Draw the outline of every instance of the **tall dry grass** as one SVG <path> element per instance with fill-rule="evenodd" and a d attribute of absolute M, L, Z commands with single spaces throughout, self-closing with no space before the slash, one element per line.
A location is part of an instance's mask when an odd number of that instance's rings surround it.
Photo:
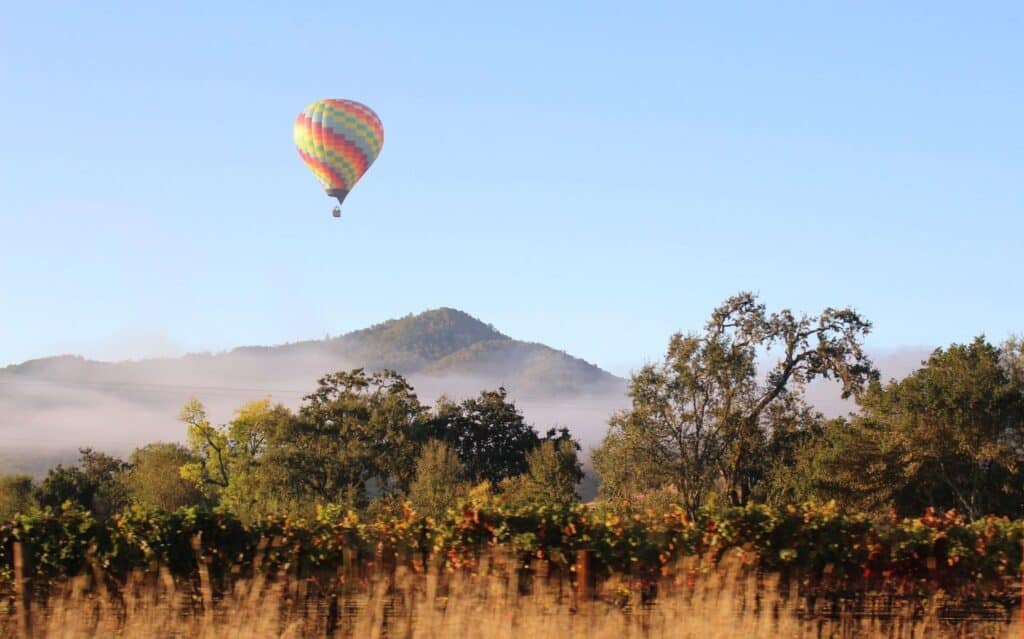
<path fill-rule="evenodd" d="M 427 639 L 450 637 L 464 639 L 657 639 L 860 638 L 925 639 L 949 637 L 1021 637 L 1022 627 L 999 613 L 962 615 L 938 594 L 922 601 L 867 599 L 837 603 L 795 595 L 796 586 L 784 587 L 777 577 L 759 576 L 737 561 L 726 561 L 707 571 L 694 564 L 680 566 L 674 576 L 642 587 L 627 578 L 607 579 L 586 593 L 538 564 L 530 571 L 499 555 L 484 557 L 474 572 L 414 571 L 406 566 L 354 576 L 337 575 L 326 588 L 312 579 L 283 574 L 273 579 L 259 575 L 234 581 L 226 592 L 218 593 L 202 570 L 191 583 L 178 583 L 164 570 L 134 573 L 115 591 L 101 574 L 83 575 L 66 581 L 33 607 L 29 639 L 153 638 L 233 639 L 322 637 Z M 0 638 L 19 636 L 14 613 L 0 614 Z"/>

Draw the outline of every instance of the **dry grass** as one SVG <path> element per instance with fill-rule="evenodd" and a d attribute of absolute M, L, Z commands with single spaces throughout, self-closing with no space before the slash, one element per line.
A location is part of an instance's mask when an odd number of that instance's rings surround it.
<path fill-rule="evenodd" d="M 890 603 L 865 609 L 864 602 L 831 607 L 783 592 L 777 579 L 757 578 L 738 563 L 727 563 L 705 573 L 693 565 L 680 567 L 677 578 L 660 581 L 655 603 L 645 603 L 637 587 L 625 580 L 604 581 L 593 596 L 583 601 L 570 581 L 542 571 L 520 571 L 501 559 L 486 557 L 474 573 L 447 573 L 432 569 L 417 573 L 405 568 L 347 579 L 339 575 L 325 592 L 312 580 L 283 575 L 275 579 L 237 579 L 230 591 L 216 597 L 205 573 L 193 585 L 176 583 L 164 570 L 133 574 L 116 594 L 89 575 L 71 579 L 33 610 L 31 639 L 151 638 L 233 639 L 323 637 L 423 639 L 449 637 L 464 639 L 612 639 L 855 638 L 1021 637 L 1021 626 L 1002 619 L 953 619 L 939 595 L 915 606 Z M 0 637 L 18 637 L 14 614 L 0 614 Z"/>

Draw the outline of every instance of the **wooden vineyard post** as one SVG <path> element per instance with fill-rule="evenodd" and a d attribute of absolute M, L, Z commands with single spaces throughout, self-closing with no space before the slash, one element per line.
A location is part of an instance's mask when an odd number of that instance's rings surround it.
<path fill-rule="evenodd" d="M 213 605 L 212 586 L 210 578 L 209 569 L 205 561 L 202 545 L 202 531 L 195 534 L 191 539 L 191 543 L 197 564 L 197 567 L 200 580 L 200 587 L 203 606 L 204 626 L 204 630 L 208 632 L 212 630 L 213 622 Z"/>
<path fill-rule="evenodd" d="M 532 562 L 533 575 L 532 573 L 531 594 L 535 601 L 540 601 L 542 594 L 546 593 L 546 588 L 550 574 L 550 562 L 546 559 L 534 559 Z"/>
<path fill-rule="evenodd" d="M 31 548 L 29 544 L 16 541 L 13 545 L 13 556 L 15 583 L 16 609 L 18 636 L 24 639 L 29 639 L 31 632 L 31 600 L 32 590 L 30 581 L 32 572 L 31 557 Z"/>
<path fill-rule="evenodd" d="M 576 589 L 578 602 L 589 601 L 591 597 L 590 586 L 590 576 L 589 553 L 586 549 L 577 551 L 575 569 L 576 567 Z"/>

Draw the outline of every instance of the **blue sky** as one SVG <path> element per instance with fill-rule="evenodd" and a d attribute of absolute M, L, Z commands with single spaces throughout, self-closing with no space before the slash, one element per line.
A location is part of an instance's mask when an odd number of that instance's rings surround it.
<path fill-rule="evenodd" d="M 768 305 L 816 312 L 826 305 L 853 305 L 874 322 L 873 348 L 944 344 L 985 332 L 996 340 L 1024 329 L 1024 10 L 1019 3 L 731 3 L 516 3 L 500 9 L 477 3 L 184 3 L 170 4 L 6 2 L 0 24 L 0 365 L 65 351 L 110 358 L 271 343 L 343 333 L 384 319 L 443 305 L 462 308 L 516 337 L 548 343 L 620 373 L 661 354 L 671 332 L 699 328 L 716 303 L 742 289 L 756 290 Z M 349 197 L 341 221 L 291 146 L 291 122 L 301 107 L 320 97 L 349 97 L 371 105 L 384 121 L 386 139 L 380 159 Z"/>

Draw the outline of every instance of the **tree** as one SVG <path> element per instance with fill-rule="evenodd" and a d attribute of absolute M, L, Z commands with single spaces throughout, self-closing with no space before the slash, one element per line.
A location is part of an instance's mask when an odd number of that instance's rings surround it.
<path fill-rule="evenodd" d="M 34 505 L 33 492 L 34 487 L 31 477 L 27 475 L 0 475 L 0 522 L 8 521 L 16 514 L 24 512 Z"/>
<path fill-rule="evenodd" d="M 121 460 L 89 448 L 82 448 L 80 452 L 79 464 L 71 467 L 58 466 L 50 470 L 36 492 L 35 498 L 41 506 L 59 508 L 66 500 L 92 512 L 98 520 L 104 520 L 119 512 L 129 505 L 130 501 L 126 475 L 130 466 Z"/>
<path fill-rule="evenodd" d="M 508 398 L 504 387 L 494 391 L 482 391 L 478 397 L 466 399 L 460 405 L 443 398 L 438 402 L 431 424 L 431 435 L 445 441 L 454 449 L 465 466 L 469 479 L 474 483 L 488 481 L 496 485 L 506 478 L 523 474 L 528 471 L 527 454 L 540 444 L 541 438 L 535 429 L 526 422 L 522 414 Z"/>
<path fill-rule="evenodd" d="M 599 478 L 598 492 L 601 497 L 621 503 L 630 502 L 649 494 L 668 489 L 678 496 L 677 481 L 672 467 L 663 464 L 657 440 L 649 435 L 634 413 L 617 413 L 610 420 L 610 428 L 601 445 L 592 452 L 592 464 Z M 714 481 L 710 467 L 706 477 L 708 482 Z M 703 496 L 697 496 L 698 503 L 703 503 Z"/>
<path fill-rule="evenodd" d="M 229 434 L 225 428 L 217 428 L 209 422 L 204 405 L 197 399 L 193 397 L 186 402 L 179 415 L 179 419 L 186 424 L 188 445 L 194 460 L 183 465 L 183 475 L 209 491 L 214 491 L 218 488 L 225 488 L 229 484 L 232 453 Z"/>
<path fill-rule="evenodd" d="M 955 344 L 933 352 L 923 367 L 899 381 L 873 385 L 859 400 L 862 411 L 861 422 L 879 431 L 887 457 L 872 456 L 861 462 L 884 466 L 895 479 L 890 493 L 893 506 L 901 513 L 916 514 L 930 506 L 945 509 L 954 508 L 971 519 L 987 514 L 1019 516 L 1024 514 L 1024 379 L 1020 372 L 1020 345 L 1012 340 L 999 349 L 980 336 L 968 345 Z M 861 493 L 871 487 L 860 486 Z"/>
<path fill-rule="evenodd" d="M 438 440 L 431 440 L 425 443 L 416 464 L 415 477 L 410 487 L 409 500 L 412 506 L 418 513 L 435 518 L 443 516 L 447 509 L 454 507 L 468 492 L 469 485 L 465 478 L 465 468 L 458 456 L 445 442 Z"/>
<path fill-rule="evenodd" d="M 385 491 L 406 491 L 413 478 L 416 458 L 423 440 L 425 411 L 408 382 L 395 372 L 386 370 L 368 375 L 361 368 L 348 372 L 339 372 L 320 378 L 317 391 L 306 397 L 297 419 L 290 421 L 268 456 L 282 472 L 282 481 L 292 494 L 318 501 L 363 503 L 366 499 L 368 482 L 372 480 Z"/>
<path fill-rule="evenodd" d="M 203 404 L 192 398 L 183 409 L 180 417 L 187 425 L 190 458 L 181 465 L 181 477 L 198 485 L 208 500 L 216 501 L 247 522 L 271 512 L 290 512 L 295 496 L 286 489 L 287 472 L 281 467 L 282 457 L 281 451 L 296 416 L 281 404 L 273 405 L 267 398 L 243 404 L 228 424 L 216 427 L 209 424 Z"/>
<path fill-rule="evenodd" d="M 643 367 L 630 381 L 631 408 L 611 417 L 609 434 L 594 458 L 605 494 L 619 495 L 640 489 L 669 485 L 678 490 L 686 510 L 694 515 L 717 486 L 731 505 L 744 505 L 753 498 L 771 463 L 762 454 L 772 431 L 772 420 L 787 412 L 801 411 L 803 386 L 817 377 L 840 381 L 844 398 L 859 392 L 877 375 L 860 342 L 871 326 L 852 309 L 825 309 L 819 316 L 795 316 L 789 309 L 769 314 L 752 293 L 740 293 L 716 308 L 703 332 L 672 336 L 664 362 Z M 763 379 L 758 375 L 757 352 L 777 353 L 777 360 Z"/>
<path fill-rule="evenodd" d="M 182 476 L 182 467 L 196 462 L 196 458 L 183 445 L 171 443 L 153 443 L 137 449 L 130 455 L 129 462 L 131 467 L 127 482 L 132 501 L 141 505 L 169 510 L 175 510 L 184 506 L 197 505 L 204 501 L 204 495 L 199 485 L 193 481 Z"/>
<path fill-rule="evenodd" d="M 579 445 L 571 439 L 550 437 L 546 439 L 536 448 L 527 454 L 527 472 L 522 475 L 504 480 L 501 485 L 506 501 L 534 504 L 546 504 L 556 506 L 566 506 L 580 500 L 576 490 L 583 477 L 582 466 L 578 458 Z"/>
<path fill-rule="evenodd" d="M 892 506 L 894 493 L 902 483 L 900 464 L 901 455 L 893 446 L 886 427 L 874 421 L 858 416 L 851 420 L 840 418 L 825 421 L 806 436 L 793 454 L 791 463 L 774 467 L 771 478 L 768 501 L 777 506 L 811 500 L 824 501 L 835 500 L 851 511 L 881 513 Z"/>
<path fill-rule="evenodd" d="M 1000 363 L 1009 379 L 1015 383 L 1024 385 L 1024 339 L 1019 336 L 1012 336 L 1002 344 L 1000 351 Z"/>
<path fill-rule="evenodd" d="M 803 451 L 821 439 L 830 422 L 797 395 L 789 393 L 768 406 L 762 420 L 769 427 L 761 431 L 762 443 L 755 449 L 760 451 L 760 462 L 752 466 L 751 482 L 754 487 L 752 497 L 755 501 L 779 506 L 805 500 L 805 491 L 798 478 L 805 468 L 801 465 Z"/>
<path fill-rule="evenodd" d="M 921 368 L 901 380 L 883 385 L 874 381 L 858 399 L 861 412 L 850 419 L 827 422 L 820 435 L 805 442 L 789 474 L 775 478 L 795 498 L 836 499 L 851 509 L 880 512 L 892 509 L 904 516 L 918 515 L 930 506 L 942 510 L 955 509 L 972 519 L 988 513 L 1015 516 L 1024 515 L 1024 379 L 1019 341 L 1011 340 L 998 349 L 980 337 L 969 344 L 935 350 Z"/>

